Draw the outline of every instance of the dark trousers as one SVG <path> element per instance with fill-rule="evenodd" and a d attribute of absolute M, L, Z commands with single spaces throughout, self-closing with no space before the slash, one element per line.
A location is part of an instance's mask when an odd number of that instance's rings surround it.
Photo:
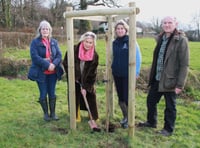
<path fill-rule="evenodd" d="M 114 80 L 116 88 L 117 93 L 119 100 L 119 102 L 125 102 L 127 106 L 128 104 L 128 77 L 120 77 L 114 76 Z"/>
<path fill-rule="evenodd" d="M 176 96 L 175 92 L 158 92 L 158 88 L 159 82 L 157 81 L 153 84 L 152 84 L 147 97 L 147 107 L 148 111 L 147 116 L 147 120 L 150 124 L 155 125 L 157 124 L 157 105 L 159 102 L 162 96 L 164 96 L 165 102 L 164 120 L 164 129 L 165 129 L 170 132 L 173 132 L 175 124 L 176 116 L 176 100 L 177 94 Z"/>
<path fill-rule="evenodd" d="M 87 90 L 86 97 L 87 101 L 92 115 L 93 119 L 96 120 L 99 118 L 97 106 L 96 95 L 96 91 L 88 92 Z M 80 110 L 87 110 L 85 103 L 85 102 L 81 93 L 81 91 L 80 84 L 76 83 L 75 85 L 76 89 L 75 87 L 76 91 L 76 117 L 78 114 L 77 115 L 78 111 L 78 106 L 80 106 Z"/>
<path fill-rule="evenodd" d="M 57 78 L 56 74 L 48 74 L 50 75 L 46 75 L 46 78 L 44 82 L 37 82 L 40 93 L 40 100 L 46 99 L 47 97 L 47 93 L 48 95 L 48 96 L 50 99 L 54 99 L 56 98 L 55 91 L 56 84 L 57 80 Z"/>

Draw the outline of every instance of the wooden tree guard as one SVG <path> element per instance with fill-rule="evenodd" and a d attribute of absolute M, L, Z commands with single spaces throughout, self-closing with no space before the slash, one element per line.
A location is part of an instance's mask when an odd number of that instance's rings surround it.
<path fill-rule="evenodd" d="M 70 125 L 71 129 L 76 129 L 76 114 L 75 97 L 75 82 L 74 61 L 74 49 L 73 51 L 74 45 L 73 47 L 74 43 L 73 24 L 73 20 L 72 18 L 68 18 L 67 20 L 66 18 L 67 34 L 67 38 L 68 52 L 68 85 L 70 86 L 68 91 L 69 93 L 69 98 L 70 120 Z M 72 11 L 72 7 L 67 7 L 67 12 L 71 12 Z"/>
<path fill-rule="evenodd" d="M 136 77 L 136 43 L 136 15 L 131 15 L 129 14 L 129 49 L 129 84 L 128 102 L 128 122 L 129 128 L 128 132 L 130 137 L 132 137 L 134 135 L 135 119 L 135 95 Z M 132 3 L 129 3 L 130 8 L 136 6 Z"/>
<path fill-rule="evenodd" d="M 70 129 L 76 129 L 76 120 L 75 97 L 75 92 L 74 61 L 74 51 L 73 47 L 74 43 L 73 28 L 73 19 L 97 20 L 102 21 L 108 21 L 108 29 L 106 45 L 106 102 L 106 108 L 107 126 L 109 123 L 109 117 L 114 115 L 113 86 L 113 80 L 111 71 L 112 53 L 113 29 L 113 22 L 118 18 L 116 17 L 120 16 L 129 15 L 129 94 L 128 118 L 128 122 L 129 128 L 128 133 L 131 138 L 134 134 L 135 124 L 135 91 L 136 75 L 135 77 L 136 69 L 135 71 L 136 63 L 136 53 L 135 49 L 136 45 L 135 46 L 136 40 L 136 16 L 139 12 L 139 9 L 135 7 L 135 2 L 130 2 L 128 8 L 112 8 L 96 10 L 86 10 L 72 11 L 72 7 L 67 7 L 66 12 L 63 14 L 66 19 L 66 27 L 67 25 L 66 31 L 67 35 L 68 55 L 68 71 L 69 97 L 70 119 Z"/>
<path fill-rule="evenodd" d="M 114 117 L 114 96 L 113 91 L 113 80 L 111 66 L 112 61 L 113 57 L 112 50 L 112 43 L 114 34 L 113 33 L 113 19 L 110 15 L 108 18 L 108 28 L 106 44 L 106 130 L 108 133 L 109 127 L 110 116 Z"/>

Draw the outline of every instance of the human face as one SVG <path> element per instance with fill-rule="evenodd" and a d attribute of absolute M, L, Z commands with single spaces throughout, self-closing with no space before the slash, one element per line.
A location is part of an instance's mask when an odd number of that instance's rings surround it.
<path fill-rule="evenodd" d="M 87 50 L 91 49 L 94 45 L 94 39 L 93 38 L 88 36 L 83 42 L 84 49 Z"/>
<path fill-rule="evenodd" d="M 177 26 L 177 23 L 175 18 L 171 17 L 165 17 L 162 21 L 162 27 L 167 36 L 169 36 L 172 32 L 173 34 L 173 32 Z"/>
<path fill-rule="evenodd" d="M 126 30 L 124 26 L 120 24 L 118 25 L 117 25 L 115 30 L 117 37 L 124 37 L 122 36 L 126 35 Z"/>
<path fill-rule="evenodd" d="M 50 30 L 47 26 L 42 26 L 40 31 L 43 38 L 47 38 L 49 36 Z"/>

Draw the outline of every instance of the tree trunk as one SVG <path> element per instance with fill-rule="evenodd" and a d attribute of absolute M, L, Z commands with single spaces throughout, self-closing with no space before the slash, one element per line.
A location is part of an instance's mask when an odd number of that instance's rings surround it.
<path fill-rule="evenodd" d="M 6 27 L 9 28 L 9 31 L 12 27 L 11 14 L 10 10 L 11 8 L 11 0 L 8 0 L 4 3 L 6 3 L 5 8 L 6 8 L 5 11 L 5 17 Z"/>

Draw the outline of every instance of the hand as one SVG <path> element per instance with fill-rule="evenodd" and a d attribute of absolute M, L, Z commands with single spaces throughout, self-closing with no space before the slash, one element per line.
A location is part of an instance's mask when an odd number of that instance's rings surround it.
<path fill-rule="evenodd" d="M 86 96 L 86 90 L 82 88 L 81 91 L 82 95 L 85 96 Z"/>
<path fill-rule="evenodd" d="M 45 60 L 50 62 L 52 60 L 49 58 L 44 58 Z"/>
<path fill-rule="evenodd" d="M 176 94 L 180 94 L 182 91 L 183 90 L 179 88 L 175 88 L 175 92 Z"/>
<path fill-rule="evenodd" d="M 54 71 L 55 67 L 55 65 L 51 63 L 50 64 L 48 68 L 49 71 Z"/>

